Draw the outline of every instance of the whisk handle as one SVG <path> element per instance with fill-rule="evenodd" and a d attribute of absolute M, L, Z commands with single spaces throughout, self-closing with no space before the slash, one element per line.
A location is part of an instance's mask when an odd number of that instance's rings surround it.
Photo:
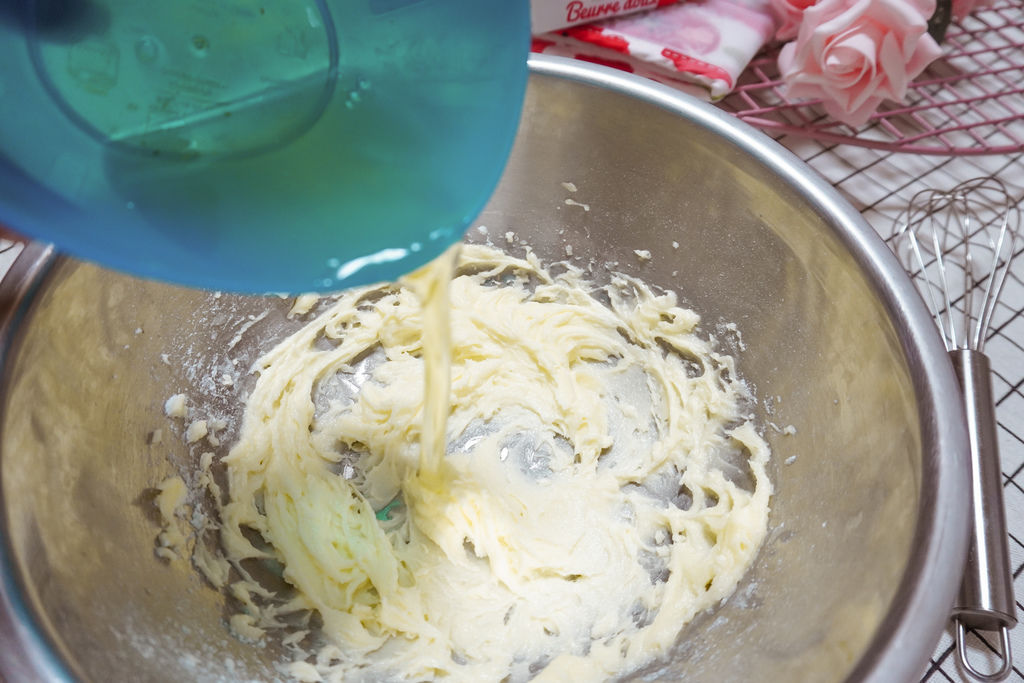
<path fill-rule="evenodd" d="M 997 444 L 995 412 L 992 397 L 989 362 L 985 354 L 971 350 L 955 350 L 949 354 L 963 390 L 970 446 L 972 517 L 973 538 L 971 543 L 961 591 L 954 612 L 968 627 L 995 630 L 1001 625 L 1012 625 L 1016 623 L 1014 595 L 1012 586 L 1003 496 L 1002 477 Z"/>
<path fill-rule="evenodd" d="M 1017 623 L 1010 564 L 1002 486 L 989 362 L 986 354 L 968 349 L 950 351 L 950 356 L 963 392 L 970 447 L 972 536 L 959 595 L 952 612 L 957 623 L 958 647 L 964 664 L 976 679 L 989 681 L 1000 680 L 1009 674 L 1010 654 L 1006 631 Z M 976 672 L 966 660 L 966 649 L 963 644 L 965 627 L 1000 632 L 1005 649 L 1002 655 L 1004 665 L 996 674 L 987 675 Z"/>

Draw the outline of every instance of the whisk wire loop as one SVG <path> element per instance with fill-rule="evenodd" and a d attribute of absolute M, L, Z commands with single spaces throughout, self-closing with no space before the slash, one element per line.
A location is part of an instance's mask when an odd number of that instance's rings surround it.
<path fill-rule="evenodd" d="M 979 283 L 975 275 L 975 267 L 972 236 L 971 216 L 965 195 L 959 194 L 953 198 L 954 218 L 959 226 L 961 231 L 959 238 L 963 240 L 964 248 L 964 266 L 966 282 L 963 307 L 963 322 L 964 338 L 961 347 L 953 343 L 953 348 L 969 348 L 972 340 L 972 324 L 971 313 L 974 309 L 974 297 L 976 289 Z M 980 332 L 980 326 L 975 326 L 974 333 Z"/>
<path fill-rule="evenodd" d="M 897 219 L 894 232 L 896 251 L 907 270 L 918 283 L 920 292 L 935 319 L 948 350 L 963 349 L 983 350 L 999 296 L 1005 284 L 1016 245 L 1019 211 L 1002 182 L 994 178 L 979 178 L 964 182 L 947 191 L 928 189 L 917 192 Z"/>
<path fill-rule="evenodd" d="M 997 256 L 997 266 L 987 284 L 987 289 L 985 297 L 986 305 L 977 332 L 974 347 L 983 350 L 984 344 L 995 308 L 995 304 L 999 299 L 1010 269 L 1010 263 L 1016 249 L 1016 232 L 1009 229 L 1009 213 L 1005 213 L 998 234 L 998 239 L 994 248 Z"/>

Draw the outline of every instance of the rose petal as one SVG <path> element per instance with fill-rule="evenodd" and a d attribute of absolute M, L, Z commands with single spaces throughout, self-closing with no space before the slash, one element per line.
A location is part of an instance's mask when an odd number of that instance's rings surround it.
<path fill-rule="evenodd" d="M 927 66 L 940 57 L 942 53 L 942 49 L 931 35 L 926 32 L 922 34 L 916 46 L 915 52 L 909 60 L 906 66 L 907 74 L 910 79 L 916 78 Z"/>
<path fill-rule="evenodd" d="M 841 33 L 859 22 L 871 6 L 876 0 L 822 0 L 805 11 L 803 23 L 801 27 L 801 34 L 805 33 L 820 36 L 832 36 Z"/>
<path fill-rule="evenodd" d="M 772 13 L 778 26 L 775 36 L 776 41 L 789 41 L 797 36 L 804 12 L 808 6 L 814 4 L 814 0 L 771 0 Z"/>
<path fill-rule="evenodd" d="M 889 33 L 883 39 L 881 44 L 878 48 L 878 56 L 881 69 L 888 77 L 885 89 L 885 93 L 890 99 L 901 100 L 907 91 L 908 75 L 906 71 L 906 60 L 896 37 Z"/>
<path fill-rule="evenodd" d="M 880 97 L 872 97 L 867 99 L 860 107 L 851 110 L 838 108 L 834 104 L 826 100 L 824 103 L 825 108 L 829 115 L 836 119 L 854 127 L 858 127 L 866 123 L 877 109 L 882 100 Z"/>
<path fill-rule="evenodd" d="M 777 58 L 777 62 L 780 73 L 784 79 L 791 75 L 791 72 L 798 72 L 799 70 L 796 66 L 794 57 L 796 52 L 797 45 L 794 41 L 784 45 L 781 49 Z"/>
<path fill-rule="evenodd" d="M 876 58 L 876 45 L 869 37 L 862 34 L 849 32 L 834 42 L 822 57 L 822 71 L 845 80 L 852 72 L 856 72 L 855 81 L 867 70 L 874 71 Z"/>

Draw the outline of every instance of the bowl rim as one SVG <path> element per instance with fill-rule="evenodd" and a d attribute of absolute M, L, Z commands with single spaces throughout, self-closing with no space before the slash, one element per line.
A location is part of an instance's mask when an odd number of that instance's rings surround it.
<path fill-rule="evenodd" d="M 962 497 L 969 488 L 968 440 L 959 386 L 934 323 L 908 275 L 877 233 L 837 190 L 794 154 L 762 132 L 706 102 L 657 82 L 604 66 L 561 57 L 533 54 L 528 61 L 530 75 L 561 78 L 617 92 L 682 116 L 751 155 L 759 163 L 775 171 L 800 197 L 832 220 L 827 223 L 866 276 L 895 327 L 918 400 L 923 454 L 933 454 L 920 471 L 920 491 L 933 494 L 919 496 L 917 521 L 908 562 L 887 614 L 846 680 L 876 683 L 895 680 L 910 680 L 921 675 L 949 617 L 967 553 L 969 519 Z M 23 588 L 6 533 L 6 516 L 0 506 L 0 635 L 0 669 L 32 672 L 47 680 L 72 681 L 72 663 L 66 661 L 23 595 Z M 12 338 L 24 313 L 57 256 L 49 246 L 30 243 L 0 283 L 0 300 L 7 309 L 0 312 L 0 374 L 4 374 Z"/>

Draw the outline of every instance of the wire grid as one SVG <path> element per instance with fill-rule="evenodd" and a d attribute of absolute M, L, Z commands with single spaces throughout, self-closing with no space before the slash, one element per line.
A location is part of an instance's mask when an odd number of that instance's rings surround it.
<path fill-rule="evenodd" d="M 837 188 L 892 247 L 893 224 L 915 193 L 929 188 L 948 190 L 964 180 L 987 175 L 1003 180 L 1013 201 L 1019 205 L 1024 195 L 1024 152 L 1010 155 L 932 157 L 838 144 L 777 132 L 772 135 L 809 164 Z M 1024 243 L 1018 241 L 1015 259 L 994 312 L 986 349 L 991 361 L 999 446 L 1004 482 L 1004 499 L 1010 539 L 1009 543 L 1018 614 L 1024 611 L 1024 422 Z M 951 624 L 942 634 L 921 681 L 971 681 L 958 665 Z M 972 664 L 981 671 L 995 671 L 998 634 L 968 631 L 968 651 Z M 1011 630 L 1011 649 L 1016 655 L 1011 680 L 1024 681 L 1024 625 Z M 966 490 L 964 504 L 968 505 Z"/>
<path fill-rule="evenodd" d="M 776 62 L 780 45 L 773 46 L 753 60 L 740 78 L 734 91 L 719 103 L 722 108 L 749 123 L 770 132 L 797 135 L 826 142 L 843 143 L 884 150 L 947 155 L 970 155 L 1024 152 L 1024 5 L 1017 0 L 998 0 L 992 7 L 979 9 L 959 23 L 950 24 L 943 45 L 943 56 L 931 64 L 909 87 L 904 104 L 885 102 L 865 125 L 857 129 L 827 117 L 818 100 L 794 101 L 785 96 Z"/>

